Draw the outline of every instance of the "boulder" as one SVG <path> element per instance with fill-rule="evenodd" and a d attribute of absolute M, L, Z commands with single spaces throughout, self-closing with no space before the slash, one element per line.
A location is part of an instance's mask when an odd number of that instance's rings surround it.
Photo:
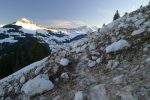
<path fill-rule="evenodd" d="M 106 95 L 106 91 L 104 85 L 105 84 L 100 84 L 95 86 L 90 88 L 90 96 L 89 94 L 90 100 L 108 100 L 108 97 Z"/>
<path fill-rule="evenodd" d="M 20 79 L 20 83 L 23 84 L 25 81 L 25 77 L 23 75 Z"/>
<path fill-rule="evenodd" d="M 42 74 L 44 75 L 39 75 L 33 79 L 32 79 L 27 82 L 22 86 L 21 91 L 25 93 L 25 94 L 29 96 L 34 96 L 32 95 L 43 93 L 44 91 L 48 91 L 54 88 L 54 84 L 49 80 L 48 79 L 48 75 L 44 74 L 46 75 Z"/>
<path fill-rule="evenodd" d="M 69 64 L 69 60 L 66 58 L 62 58 L 59 63 L 63 66 L 67 66 Z"/>
<path fill-rule="evenodd" d="M 83 92 L 81 91 L 79 91 L 76 93 L 75 94 L 74 100 L 83 100 L 84 96 L 83 98 Z"/>

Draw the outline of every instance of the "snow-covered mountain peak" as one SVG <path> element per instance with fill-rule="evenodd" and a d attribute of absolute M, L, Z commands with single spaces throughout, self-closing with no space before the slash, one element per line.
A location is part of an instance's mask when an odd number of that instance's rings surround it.
<path fill-rule="evenodd" d="M 25 18 L 21 18 L 20 20 L 28 22 L 31 21 Z"/>
<path fill-rule="evenodd" d="M 15 22 L 15 25 L 21 26 L 25 29 L 31 30 L 44 29 L 40 27 L 40 26 L 33 22 L 25 18 L 22 18 L 18 20 Z"/>
<path fill-rule="evenodd" d="M 33 21 L 29 20 L 26 18 L 19 18 L 16 22 L 16 23 L 19 22 L 26 23 L 35 24 Z"/>

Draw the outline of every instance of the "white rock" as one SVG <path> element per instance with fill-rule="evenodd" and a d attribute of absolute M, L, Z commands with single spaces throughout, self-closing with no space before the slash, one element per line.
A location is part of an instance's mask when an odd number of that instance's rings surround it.
<path fill-rule="evenodd" d="M 69 64 L 69 60 L 67 58 L 63 58 L 60 60 L 60 64 L 63 66 L 67 66 Z"/>
<path fill-rule="evenodd" d="M 148 32 L 150 32 L 150 28 L 148 28 Z"/>
<path fill-rule="evenodd" d="M 84 49 L 88 46 L 86 44 L 81 47 L 81 51 L 86 50 Z"/>
<path fill-rule="evenodd" d="M 146 30 L 144 29 L 140 29 L 133 31 L 131 35 L 133 36 L 138 35 L 144 32 Z"/>
<path fill-rule="evenodd" d="M 0 97 L 0 100 L 5 100 L 4 97 Z"/>
<path fill-rule="evenodd" d="M 101 85 L 97 85 L 91 88 L 90 91 L 90 100 L 108 100 L 107 95 L 106 97 L 106 92 L 105 88 L 103 84 L 99 84 Z"/>
<path fill-rule="evenodd" d="M 121 91 L 116 92 L 116 95 L 121 96 L 121 100 L 139 100 L 137 98 L 133 96 L 131 92 L 132 88 L 131 86 L 126 86 L 122 88 Z"/>
<path fill-rule="evenodd" d="M 46 100 L 46 97 L 43 97 L 43 96 L 38 99 L 40 100 Z"/>
<path fill-rule="evenodd" d="M 30 80 L 24 84 L 22 88 L 21 87 L 21 91 L 25 93 L 26 95 L 31 96 L 35 95 L 36 94 L 43 93 L 44 91 L 48 91 L 54 88 L 54 86 L 52 82 L 46 78 L 49 76 L 45 75 L 38 75 L 38 76 L 31 80 Z"/>
<path fill-rule="evenodd" d="M 74 100 L 83 100 L 83 92 L 81 91 L 79 91 L 76 93 L 75 94 Z"/>
<path fill-rule="evenodd" d="M 128 85 L 124 87 L 123 86 L 122 91 L 128 92 L 131 92 L 132 88 L 133 90 L 132 86 Z"/>
<path fill-rule="evenodd" d="M 56 74 L 59 68 L 58 64 L 57 66 L 56 64 L 54 68 L 53 66 L 52 72 L 55 74 Z"/>
<path fill-rule="evenodd" d="M 55 82 L 59 82 L 59 78 L 57 78 L 56 77 Z"/>
<path fill-rule="evenodd" d="M 61 74 L 60 78 L 67 79 L 69 79 L 68 73 L 66 72 L 65 72 Z"/>
<path fill-rule="evenodd" d="M 92 56 L 92 60 L 96 60 L 97 58 L 97 56 Z"/>
<path fill-rule="evenodd" d="M 144 23 L 145 27 L 150 27 L 150 21 L 148 21 Z"/>
<path fill-rule="evenodd" d="M 149 64 L 150 64 L 150 58 L 149 56 L 146 60 L 145 58 L 145 62 Z"/>
<path fill-rule="evenodd" d="M 142 51 L 147 52 L 148 51 L 148 47 L 146 47 L 142 49 L 144 50 Z"/>
<path fill-rule="evenodd" d="M 20 83 L 23 84 L 25 81 L 25 77 L 23 75 L 20 79 Z"/>
<path fill-rule="evenodd" d="M 19 90 L 20 90 L 18 86 L 16 86 L 14 88 L 16 94 Z"/>
<path fill-rule="evenodd" d="M 121 22 L 118 26 L 118 28 L 124 27 L 125 25 L 125 23 Z"/>
<path fill-rule="evenodd" d="M 118 75 L 120 76 L 115 76 L 113 79 L 114 82 L 117 83 L 121 83 L 124 77 L 124 75 Z"/>
<path fill-rule="evenodd" d="M 121 100 L 139 100 L 137 99 L 133 96 L 132 95 L 130 92 L 117 92 L 117 94 L 115 95 L 121 96 Z"/>
<path fill-rule="evenodd" d="M 38 75 L 41 70 L 43 67 L 44 66 L 41 66 L 37 67 L 37 68 L 34 73 L 36 74 L 34 75 Z"/>
<path fill-rule="evenodd" d="M 101 52 L 102 51 L 105 51 L 105 47 L 100 47 Z"/>
<path fill-rule="evenodd" d="M 81 52 L 81 48 L 79 47 L 75 50 L 77 54 L 78 53 Z"/>
<path fill-rule="evenodd" d="M 0 98 L 2 95 L 3 97 L 5 93 L 4 89 L 0 87 Z"/>
<path fill-rule="evenodd" d="M 87 55 L 85 55 L 80 59 L 86 60 L 84 61 L 89 61 L 89 59 Z"/>
<path fill-rule="evenodd" d="M 5 100 L 13 100 L 9 97 L 6 97 Z"/>
<path fill-rule="evenodd" d="M 53 100 L 61 100 L 60 97 L 61 96 L 57 96 L 52 99 Z"/>
<path fill-rule="evenodd" d="M 137 17 L 138 16 L 133 16 L 135 17 L 127 17 L 126 21 L 129 22 L 131 21 L 134 22 L 138 20 Z"/>
<path fill-rule="evenodd" d="M 10 92 L 14 89 L 13 88 L 11 85 L 8 90 L 8 92 Z"/>
<path fill-rule="evenodd" d="M 130 44 L 125 40 L 122 39 L 118 41 L 113 43 L 110 45 L 106 47 L 106 53 L 115 52 L 121 50 L 126 47 L 130 47 Z"/>
<path fill-rule="evenodd" d="M 39 78 L 43 78 L 44 79 L 49 80 L 49 78 L 48 74 L 42 74 L 38 75 Z"/>
<path fill-rule="evenodd" d="M 88 63 L 89 68 L 90 67 L 94 67 L 96 65 L 96 61 L 92 61 Z"/>
<path fill-rule="evenodd" d="M 116 68 L 119 64 L 119 61 L 113 60 L 109 60 L 107 66 L 108 68 L 112 69 Z"/>
<path fill-rule="evenodd" d="M 141 20 L 137 20 L 135 23 L 135 24 L 137 27 L 145 21 L 145 19 L 139 19 Z"/>
<path fill-rule="evenodd" d="M 99 58 L 95 61 L 99 64 L 102 60 L 102 58 Z"/>
<path fill-rule="evenodd" d="M 96 56 L 100 55 L 100 53 L 95 51 L 94 51 L 89 52 L 93 55 L 98 55 Z"/>
<path fill-rule="evenodd" d="M 96 44 L 95 43 L 91 43 L 89 46 L 89 50 L 91 51 L 96 49 Z"/>
<path fill-rule="evenodd" d="M 30 100 L 30 97 L 25 95 L 23 95 L 19 97 L 18 100 Z"/>

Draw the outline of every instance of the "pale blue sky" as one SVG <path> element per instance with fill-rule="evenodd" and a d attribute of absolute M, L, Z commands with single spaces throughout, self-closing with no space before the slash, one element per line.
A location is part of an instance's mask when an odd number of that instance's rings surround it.
<path fill-rule="evenodd" d="M 125 12 L 130 12 L 140 7 L 140 5 L 147 5 L 149 1 L 150 0 L 0 0 L 0 24 L 3 24 L 12 22 L 18 19 L 19 18 L 24 17 L 28 19 L 32 20 L 40 24 L 48 26 L 62 26 L 66 27 L 82 25 L 87 24 L 96 26 L 100 26 L 104 23 L 108 23 L 112 21 L 113 16 L 116 10 L 118 9 L 122 16 Z"/>

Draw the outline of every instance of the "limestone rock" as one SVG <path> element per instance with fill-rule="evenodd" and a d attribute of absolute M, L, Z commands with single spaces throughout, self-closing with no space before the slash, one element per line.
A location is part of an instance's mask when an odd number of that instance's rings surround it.
<path fill-rule="evenodd" d="M 24 84 L 22 88 L 21 87 L 21 91 L 25 93 L 26 95 L 31 96 L 35 95 L 36 94 L 43 93 L 44 91 L 48 91 L 54 88 L 54 86 L 52 82 L 50 80 L 46 79 L 44 79 L 48 76 L 46 75 L 41 75 L 43 76 L 39 75 L 38 76 L 31 80 L 30 80 Z"/>
<path fill-rule="evenodd" d="M 90 89 L 90 100 L 108 100 L 108 99 L 106 95 L 106 91 L 104 85 L 105 84 L 99 84 L 101 85 L 97 85 L 91 88 Z"/>

